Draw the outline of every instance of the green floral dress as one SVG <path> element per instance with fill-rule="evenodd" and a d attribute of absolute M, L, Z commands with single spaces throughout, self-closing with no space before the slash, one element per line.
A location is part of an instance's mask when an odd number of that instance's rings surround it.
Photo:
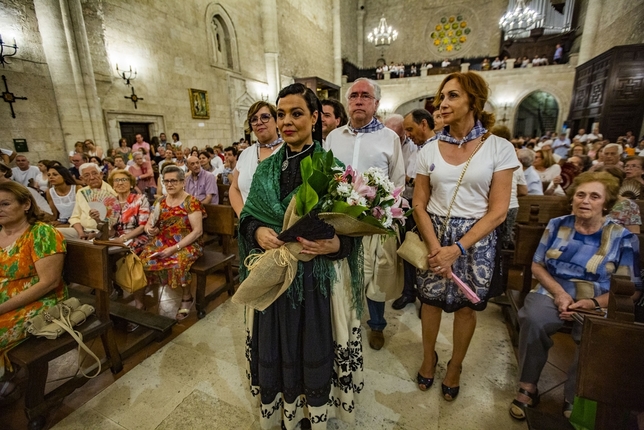
<path fill-rule="evenodd" d="M 0 248 L 0 303 L 4 303 L 37 283 L 39 279 L 35 266 L 35 262 L 48 256 L 66 252 L 66 245 L 62 234 L 52 226 L 38 222 L 29 228 L 12 244 L 5 248 Z M 59 285 L 53 290 L 38 300 L 18 309 L 0 315 L 0 377 L 4 374 L 5 367 L 11 370 L 11 366 L 6 357 L 6 352 L 21 342 L 28 336 L 24 326 L 25 322 L 47 308 L 66 298 L 68 294 L 62 276 Z"/>

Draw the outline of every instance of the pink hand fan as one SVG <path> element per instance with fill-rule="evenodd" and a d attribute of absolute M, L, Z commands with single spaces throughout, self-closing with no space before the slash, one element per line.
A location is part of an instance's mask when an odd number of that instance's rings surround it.
<path fill-rule="evenodd" d="M 457 276 L 453 272 L 451 277 L 461 291 L 466 297 L 469 301 L 475 304 L 479 303 L 481 301 L 474 291 Z"/>

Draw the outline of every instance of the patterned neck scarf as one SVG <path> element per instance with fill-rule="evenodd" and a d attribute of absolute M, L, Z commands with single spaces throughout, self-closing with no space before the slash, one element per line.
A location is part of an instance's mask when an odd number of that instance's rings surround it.
<path fill-rule="evenodd" d="M 351 132 L 355 134 L 362 133 L 370 133 L 378 131 L 384 128 L 384 124 L 383 124 L 374 117 L 373 117 L 371 121 L 366 125 L 360 128 L 356 129 L 352 127 L 350 123 L 348 124 L 348 128 Z"/>
<path fill-rule="evenodd" d="M 459 149 L 463 144 L 476 139 L 484 135 L 488 131 L 483 126 L 479 119 L 477 120 L 475 125 L 472 129 L 463 139 L 459 140 L 450 135 L 449 131 L 450 127 L 449 125 L 445 125 L 443 129 L 437 134 L 439 140 L 447 142 L 451 144 L 459 145 Z"/>

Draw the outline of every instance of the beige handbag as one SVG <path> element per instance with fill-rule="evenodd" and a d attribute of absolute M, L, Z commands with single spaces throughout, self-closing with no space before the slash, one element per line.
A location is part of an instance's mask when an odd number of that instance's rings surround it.
<path fill-rule="evenodd" d="M 125 291 L 131 294 L 136 291 L 145 288 L 147 284 L 147 279 L 143 268 L 143 264 L 139 257 L 134 252 L 130 252 L 116 262 L 116 270 L 114 276 L 114 282 L 118 285 Z"/>
<path fill-rule="evenodd" d="M 429 263 L 427 257 L 429 252 L 425 244 L 417 233 L 412 230 L 407 232 L 406 232 L 404 241 L 398 249 L 397 254 L 403 259 L 411 264 L 415 267 L 423 271 L 429 270 Z"/>
<path fill-rule="evenodd" d="M 429 263 L 427 259 L 429 252 L 428 248 L 417 233 L 412 230 L 405 233 L 405 239 L 396 252 L 399 256 L 417 268 L 424 271 L 429 270 Z M 457 182 L 453 196 L 448 209 L 444 224 L 438 236 L 440 240 L 445 232 L 449 221 L 452 208 L 465 173 L 473 157 L 490 134 L 488 131 L 483 137 L 475 149 L 470 156 L 465 165 Z"/>
<path fill-rule="evenodd" d="M 81 333 L 73 328 L 84 323 L 88 317 L 94 314 L 95 310 L 93 306 L 86 304 L 81 304 L 77 298 L 73 297 L 48 308 L 26 322 L 25 325 L 27 332 L 37 337 L 43 337 L 49 339 L 57 339 L 65 332 L 69 333 L 78 344 L 78 368 L 83 375 L 88 378 L 93 378 L 99 375 L 101 371 L 101 360 L 87 347 L 83 341 Z M 94 375 L 87 375 L 80 366 L 80 352 L 81 348 L 98 363 L 98 367 Z"/>

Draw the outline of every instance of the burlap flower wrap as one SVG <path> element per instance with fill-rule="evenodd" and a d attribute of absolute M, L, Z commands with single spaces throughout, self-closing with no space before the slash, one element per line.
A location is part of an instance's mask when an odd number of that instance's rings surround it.
<path fill-rule="evenodd" d="M 243 263 L 249 271 L 249 275 L 241 284 L 232 299 L 233 303 L 245 305 L 260 311 L 265 310 L 287 290 L 296 276 L 298 261 L 308 262 L 316 256 L 300 253 L 303 247 L 299 242 L 289 242 L 276 249 L 272 249 L 260 254 L 250 254 Z M 318 217 L 335 228 L 336 235 L 343 235 L 353 237 L 387 234 L 387 230 L 360 221 L 346 214 L 330 213 L 320 213 Z M 301 218 L 296 214 L 295 205 L 295 197 L 293 197 L 285 213 L 283 225 L 283 232 L 291 227 Z"/>

